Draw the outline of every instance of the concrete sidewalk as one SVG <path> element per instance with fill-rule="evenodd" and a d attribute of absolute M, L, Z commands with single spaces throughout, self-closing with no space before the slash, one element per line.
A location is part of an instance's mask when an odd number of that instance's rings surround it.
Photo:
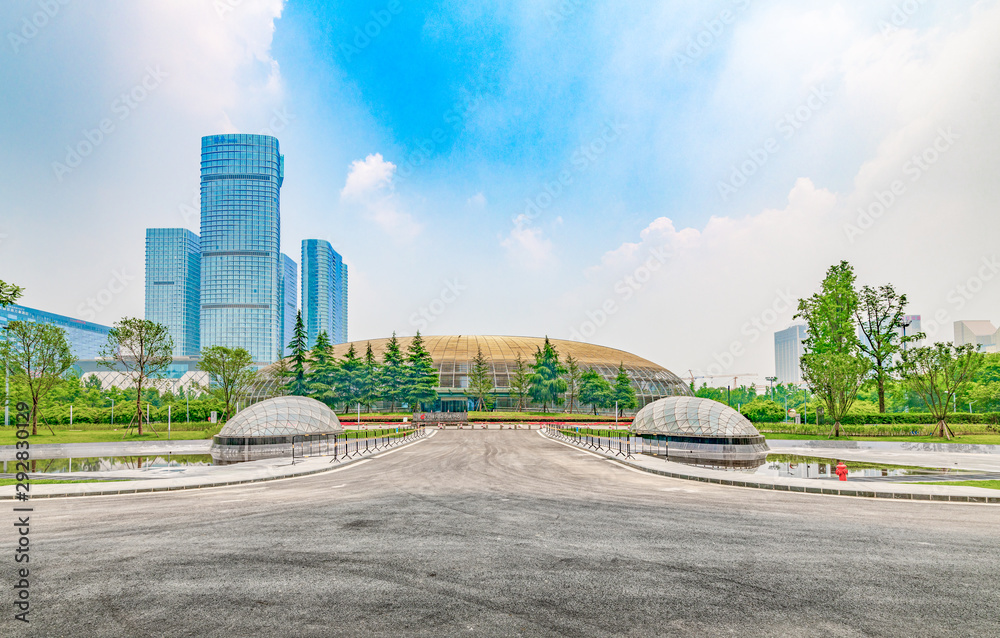
<path fill-rule="evenodd" d="M 434 431 L 429 429 L 424 437 L 366 455 L 334 461 L 332 456 L 296 458 L 294 462 L 288 457 L 246 462 L 222 466 L 214 465 L 169 467 L 101 472 L 58 473 L 59 479 L 89 480 L 102 482 L 30 485 L 30 499 L 64 497 L 132 494 L 226 486 L 303 476 L 332 471 L 350 464 L 357 464 L 421 442 L 434 435 Z M 0 487 L 0 500 L 13 500 L 16 487 L 12 485 Z M 181 453 L 188 454 L 207 453 L 211 441 L 195 441 L 206 445 L 203 451 L 186 451 Z M 54 475 L 32 474 L 32 480 L 49 479 Z M 166 454 L 166 445 L 164 449 L 149 452 L 157 455 Z M 91 446 L 96 444 L 65 444 L 62 448 L 74 445 Z M 97 445 L 134 445 L 113 443 Z M 93 456 L 111 456 L 114 454 L 97 454 Z M 38 445 L 31 449 L 37 454 Z M 147 442 L 152 443 L 172 443 L 168 442 Z"/>
<path fill-rule="evenodd" d="M 196 439 L 193 440 L 110 442 L 51 444 L 32 444 L 29 449 L 32 457 L 38 459 L 84 458 L 126 456 L 146 456 L 208 454 L 212 443 L 212 439 Z M 10 445 L 0 447 L 0 461 L 8 461 L 15 460 L 16 446 Z"/>
<path fill-rule="evenodd" d="M 604 451 L 583 447 L 539 433 L 555 442 L 602 456 L 613 462 L 635 469 L 668 477 L 741 487 L 779 491 L 900 500 L 913 500 L 1000 504 L 1000 490 L 961 486 L 931 485 L 853 480 L 844 481 L 766 476 L 736 471 L 717 470 L 668 461 L 664 459 L 635 453 L 631 459 Z M 935 461 L 936 453 L 929 453 L 918 461 L 904 463 L 928 467 L 938 466 Z M 792 454 L 792 448 L 782 448 L 771 452 Z M 821 456 L 831 457 L 831 451 L 826 449 Z M 919 481 L 921 477 L 914 477 L 914 481 Z M 844 453 L 838 449 L 837 454 Z"/>

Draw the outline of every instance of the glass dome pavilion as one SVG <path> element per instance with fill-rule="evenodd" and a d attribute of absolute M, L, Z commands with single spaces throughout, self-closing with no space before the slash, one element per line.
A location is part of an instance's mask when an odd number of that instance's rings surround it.
<path fill-rule="evenodd" d="M 764 462 L 768 449 L 764 438 L 747 418 L 732 408 L 714 400 L 694 397 L 669 397 L 649 403 L 637 413 L 631 426 L 632 431 L 658 446 L 664 445 L 667 457 L 671 460 L 691 463 L 724 464 L 756 466 Z"/>
<path fill-rule="evenodd" d="M 253 460 L 287 455 L 294 440 L 304 440 L 298 437 L 308 437 L 311 442 L 335 440 L 336 435 L 344 431 L 335 413 L 323 403 L 311 398 L 296 396 L 281 396 L 255 403 L 237 413 L 213 439 L 211 453 L 215 459 L 233 461 Z"/>

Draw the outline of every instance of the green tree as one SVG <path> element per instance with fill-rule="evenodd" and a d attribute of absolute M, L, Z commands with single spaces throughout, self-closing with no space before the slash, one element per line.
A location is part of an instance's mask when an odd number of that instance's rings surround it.
<path fill-rule="evenodd" d="M 390 402 L 390 411 L 395 411 L 396 403 L 404 399 L 406 389 L 406 371 L 404 367 L 403 355 L 395 331 L 385 348 L 379 376 L 379 383 L 382 398 Z"/>
<path fill-rule="evenodd" d="M 198 365 L 200 369 L 207 372 L 210 378 L 209 391 L 223 403 L 223 420 L 227 420 L 233 413 L 233 408 L 236 398 L 253 384 L 257 376 L 252 356 L 245 348 L 232 348 L 216 345 L 201 350 L 201 358 Z"/>
<path fill-rule="evenodd" d="M 37 427 L 39 403 L 51 389 L 62 383 L 65 373 L 69 371 L 75 360 L 62 328 L 51 324 L 17 321 L 12 321 L 6 325 L 5 338 L 0 347 L 0 354 L 15 384 L 23 384 L 29 394 L 32 406 L 31 415 L 32 435 L 37 434 Z"/>
<path fill-rule="evenodd" d="M 989 412 L 1000 411 L 1000 353 L 984 354 L 983 364 L 979 369 L 974 378 L 965 397 L 969 402 L 974 402 L 976 411 Z"/>
<path fill-rule="evenodd" d="M 491 396 L 494 388 L 493 378 L 489 363 L 482 352 L 481 347 L 479 347 L 475 356 L 469 378 L 469 390 L 476 401 L 476 410 L 489 410 L 492 406 Z"/>
<path fill-rule="evenodd" d="M 516 398 L 516 411 L 523 411 L 526 406 L 526 399 L 529 393 L 531 385 L 530 376 L 528 367 L 521 357 L 520 353 L 517 353 L 513 370 L 509 374 L 509 378 L 508 385 L 510 396 Z"/>
<path fill-rule="evenodd" d="M 873 362 L 873 373 L 877 389 L 879 412 L 886 413 L 885 391 L 887 382 L 892 378 L 895 356 L 900 352 L 906 343 L 921 338 L 920 334 L 902 336 L 907 299 L 905 294 L 897 294 L 891 283 L 875 288 L 864 286 L 860 292 L 858 308 L 855 312 L 856 319 L 864 337 L 859 343 L 860 350 Z"/>
<path fill-rule="evenodd" d="M 291 352 L 292 364 L 286 373 L 287 382 L 286 388 L 290 395 L 303 396 L 308 392 L 305 368 L 307 357 L 307 337 L 301 311 L 297 311 L 292 340 L 288 343 L 288 348 Z"/>
<path fill-rule="evenodd" d="M 332 348 L 326 332 L 321 330 L 313 347 L 308 354 L 309 369 L 305 374 L 305 384 L 309 395 L 332 406 L 336 405 L 337 385 L 339 365 L 332 352 Z"/>
<path fill-rule="evenodd" d="M 803 318 L 807 324 L 808 336 L 804 343 L 805 352 L 800 361 L 803 378 L 811 389 L 823 402 L 830 418 L 834 420 L 833 435 L 840 437 L 840 420 L 848 413 L 870 369 L 870 361 L 861 355 L 860 344 L 855 331 L 855 317 L 858 306 L 858 297 L 854 287 L 855 275 L 852 267 L 844 260 L 828 269 L 819 292 L 806 299 L 799 299 L 797 318 Z"/>
<path fill-rule="evenodd" d="M 419 330 L 409 344 L 405 370 L 405 392 L 404 396 L 413 411 L 418 411 L 422 408 L 423 404 L 435 402 L 438 398 L 437 387 L 439 383 L 439 376 L 434 366 L 431 355 L 425 348 L 421 334 Z"/>
<path fill-rule="evenodd" d="M 588 369 L 581 374 L 581 379 L 579 393 L 579 399 L 582 404 L 588 404 L 592 406 L 594 415 L 598 414 L 598 408 L 606 409 L 612 406 L 614 402 L 614 390 L 609 382 L 601 375 L 592 369 Z"/>
<path fill-rule="evenodd" d="M 741 406 L 740 412 L 750 420 L 754 422 L 772 422 L 783 421 L 786 413 L 782 405 L 773 400 L 758 397 L 746 404 Z"/>
<path fill-rule="evenodd" d="M 158 377 L 172 362 L 173 341 L 166 326 L 148 320 L 127 317 L 114 324 L 108 335 L 108 341 L 100 351 L 101 365 L 110 369 L 123 371 L 136 389 L 136 413 L 134 421 L 138 426 L 138 434 L 142 436 L 142 422 L 146 417 L 142 409 L 142 392 L 147 380 Z"/>
<path fill-rule="evenodd" d="M 631 410 L 636 408 L 638 404 L 635 390 L 627 373 L 622 363 L 620 363 L 613 389 L 614 395 L 614 399 L 621 414 L 626 410 Z"/>
<path fill-rule="evenodd" d="M 359 399 L 365 405 L 367 410 L 370 412 L 374 403 L 378 401 L 381 393 L 379 382 L 380 374 L 379 366 L 375 356 L 370 342 L 368 342 L 359 381 Z"/>
<path fill-rule="evenodd" d="M 536 351 L 533 372 L 530 376 L 531 385 L 529 393 L 533 401 L 542 404 L 543 412 L 547 412 L 547 406 L 550 402 L 554 405 L 562 404 L 562 396 L 567 390 L 567 381 L 561 377 L 567 373 L 567 369 L 560 363 L 558 353 L 546 335 L 543 346 Z"/>
<path fill-rule="evenodd" d="M 23 292 L 23 289 L 19 287 L 0 280 L 0 307 L 5 307 L 12 304 L 20 297 Z"/>
<path fill-rule="evenodd" d="M 336 400 L 343 403 L 345 412 L 353 405 L 358 404 L 362 401 L 363 391 L 365 362 L 359 358 L 353 342 L 338 367 L 335 379 L 335 392 Z"/>
<path fill-rule="evenodd" d="M 567 355 L 565 362 L 566 373 L 565 377 L 566 383 L 566 393 L 565 398 L 568 410 L 568 413 L 572 414 L 574 409 L 574 405 L 578 397 L 581 372 L 578 361 L 571 355 Z"/>
<path fill-rule="evenodd" d="M 938 436 L 950 438 L 954 435 L 946 422 L 955 397 L 969 382 L 984 363 L 983 355 L 977 352 L 972 344 L 957 345 L 939 342 L 933 345 L 904 350 L 901 354 L 902 361 L 900 367 L 905 381 L 923 400 L 933 417 L 938 421 L 937 432 Z"/>

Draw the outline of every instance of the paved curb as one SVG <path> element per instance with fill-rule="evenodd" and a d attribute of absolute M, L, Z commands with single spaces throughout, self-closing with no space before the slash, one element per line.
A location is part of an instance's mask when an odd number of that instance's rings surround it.
<path fill-rule="evenodd" d="M 596 451 L 567 443 L 565 444 L 600 455 L 613 462 L 630 468 L 665 477 L 729 486 L 733 486 L 776 491 L 802 493 L 896 500 L 952 502 L 982 504 L 1000 504 L 1000 496 L 994 497 L 988 496 L 980 497 L 960 495 L 932 494 L 925 494 L 901 492 L 880 492 L 876 490 L 863 490 L 846 488 L 808 487 L 804 486 L 775 484 L 750 480 L 717 478 L 650 468 Z M 542 433 L 544 437 L 556 442 L 562 442 L 557 440 Z"/>
<path fill-rule="evenodd" d="M 353 458 L 345 462 L 340 462 L 335 466 L 321 468 L 304 472 L 284 475 L 260 477 L 252 479 L 203 483 L 193 485 L 111 490 L 98 490 L 82 492 L 42 494 L 31 494 L 29 501 L 48 498 L 64 498 L 98 496 L 110 496 L 190 490 L 231 486 L 269 481 L 298 478 L 327 472 L 345 467 L 357 461 L 373 459 L 393 451 L 400 450 L 423 441 L 434 433 L 429 430 L 426 436 L 401 446 L 390 448 L 372 455 Z M 14 501 L 16 497 L 12 496 L 0 496 L 0 501 Z"/>

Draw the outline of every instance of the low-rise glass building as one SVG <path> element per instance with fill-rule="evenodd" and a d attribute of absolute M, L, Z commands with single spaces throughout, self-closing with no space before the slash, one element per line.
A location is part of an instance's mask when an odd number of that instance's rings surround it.
<path fill-rule="evenodd" d="M 36 309 L 15 305 L 11 305 L 0 309 L 0 337 L 7 324 L 12 321 L 21 321 L 56 325 L 64 330 L 72 353 L 76 359 L 96 359 L 101 348 L 107 344 L 107 338 L 111 327 Z"/>
<path fill-rule="evenodd" d="M 223 462 L 234 462 L 288 456 L 294 443 L 308 439 L 310 443 L 335 443 L 336 436 L 344 431 L 335 413 L 323 403 L 311 398 L 296 396 L 282 396 L 258 402 L 238 412 L 213 438 L 211 453 L 214 459 Z"/>

